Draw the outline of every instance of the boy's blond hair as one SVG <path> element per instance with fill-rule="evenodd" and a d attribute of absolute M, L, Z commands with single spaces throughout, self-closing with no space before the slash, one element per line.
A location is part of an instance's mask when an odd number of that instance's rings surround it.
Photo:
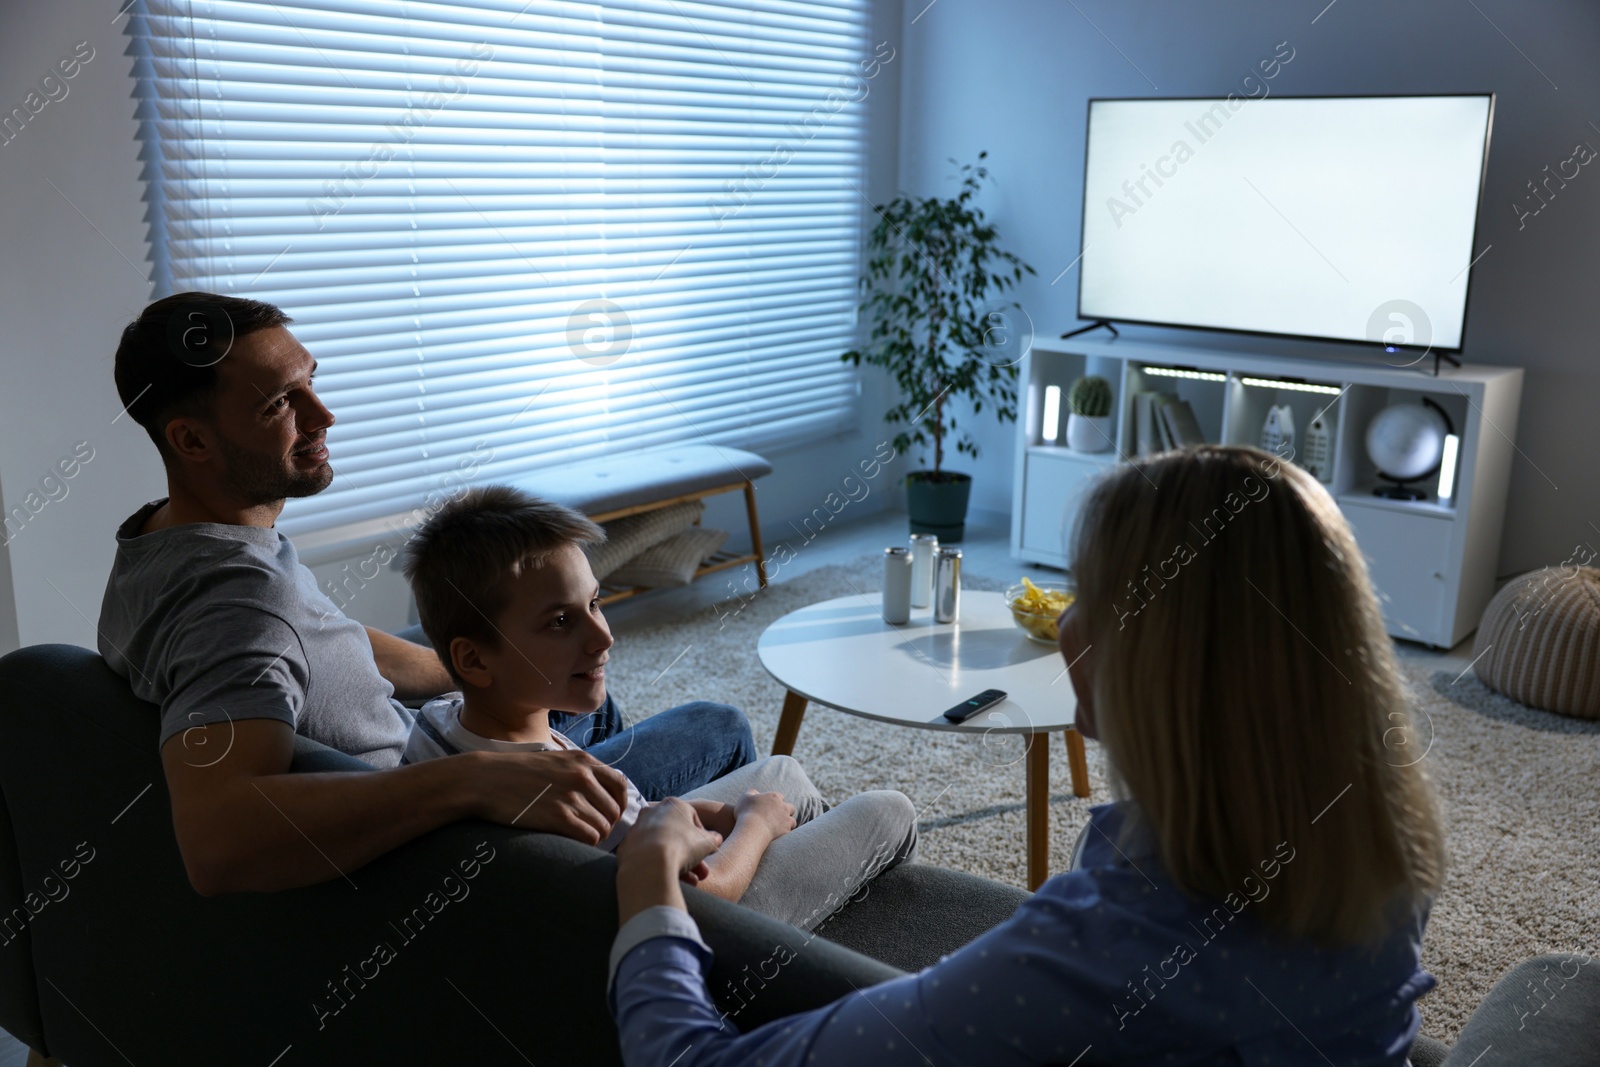
<path fill-rule="evenodd" d="M 542 566 L 551 553 L 566 545 L 604 542 L 605 532 L 581 513 L 509 486 L 497 485 L 470 489 L 445 504 L 420 527 L 406 547 L 401 567 L 413 590 L 423 631 L 457 686 L 466 686 L 454 665 L 450 649 L 453 640 L 463 636 L 488 648 L 497 648 L 501 637 L 494 623 L 510 602 L 508 581 L 521 575 L 526 568 Z"/>
<path fill-rule="evenodd" d="M 1121 464 L 1092 489 L 1073 535 L 1072 562 L 1091 660 L 1096 721 L 1118 793 L 1136 801 L 1136 827 L 1152 832 L 1167 870 L 1180 888 L 1221 900 L 1287 845 L 1293 856 L 1270 893 L 1251 906 L 1270 929 L 1327 944 L 1370 943 L 1393 924 L 1395 907 L 1421 901 L 1442 886 L 1445 844 L 1432 787 L 1420 763 L 1427 743 L 1413 731 L 1407 696 L 1359 548 L 1328 492 L 1304 471 L 1254 447 L 1204 446 Z"/>

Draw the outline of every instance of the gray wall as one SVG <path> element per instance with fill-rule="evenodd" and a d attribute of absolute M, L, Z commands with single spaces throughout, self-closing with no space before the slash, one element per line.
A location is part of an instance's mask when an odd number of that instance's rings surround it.
<path fill-rule="evenodd" d="M 161 490 L 154 450 L 141 429 L 122 413 L 112 379 L 111 358 L 119 330 L 150 296 L 129 59 L 118 4 L 29 2 L 0 4 L 0 115 L 9 115 L 80 42 L 88 42 L 95 56 L 69 81 L 65 98 L 46 104 L 9 143 L 0 145 L 0 395 L 0 500 L 7 515 L 18 506 L 39 508 L 25 525 L 12 524 L 9 543 L 0 549 L 0 649 L 46 641 L 67 641 L 92 647 L 116 523 Z M 41 484 L 81 441 L 94 455 L 71 479 Z"/>
<path fill-rule="evenodd" d="M 1225 95 L 1282 40 L 1294 47 L 1295 57 L 1270 84 L 1275 95 L 1495 91 L 1498 105 L 1476 248 L 1492 247 L 1473 270 L 1464 359 L 1525 367 L 1527 374 L 1499 572 L 1504 575 L 1562 561 L 1580 540 L 1599 546 L 1600 469 L 1595 460 L 1594 408 L 1600 399 L 1600 352 L 1596 352 L 1595 252 L 1600 234 L 1600 163 L 1587 166 L 1537 215 L 1519 222 L 1511 204 L 1526 195 L 1525 183 L 1569 157 L 1579 140 L 1600 150 L 1600 66 L 1593 59 L 1600 36 L 1600 6 L 1587 2 L 1475 0 L 1415 0 L 1402 4 L 1364 0 L 1277 2 L 1172 3 L 1149 0 L 936 0 L 906 0 L 900 186 L 911 193 L 950 195 L 951 156 L 965 162 L 985 148 L 998 183 L 984 202 L 1007 244 L 1038 269 L 1020 296 L 1040 336 L 1052 336 L 1075 324 L 1076 270 L 1049 284 L 1078 254 L 1085 109 L 1089 96 Z M 973 500 L 985 508 L 1010 511 L 1013 427 L 987 425 Z M 1427 197 L 1427 173 L 1395 173 L 1395 198 Z M 1181 338 L 1180 332 L 1134 329 L 1124 333 Z"/>
<path fill-rule="evenodd" d="M 0 144 L 0 350 L 0 505 L 7 512 L 32 500 L 37 511 L 0 550 L 0 653 L 25 644 L 60 641 L 95 647 L 94 624 L 114 552 L 113 529 L 139 506 L 166 493 L 164 475 L 148 437 L 121 412 L 112 377 L 112 358 L 119 331 L 151 296 L 131 73 L 120 9 L 126 0 L 7 0 L 0 4 L 0 114 L 9 113 L 80 41 L 88 41 L 96 55 L 69 83 L 66 97 L 46 105 L 10 143 Z M 787 535 L 799 553 L 805 550 L 793 527 L 817 509 L 884 437 L 878 416 L 884 406 L 881 379 L 866 380 L 860 429 L 770 456 L 777 470 L 759 484 L 759 502 L 769 544 Z M 866 103 L 878 124 L 873 143 L 868 193 L 879 198 L 892 192 L 896 169 L 899 57 L 872 83 Z M 407 622 L 408 594 L 400 575 L 388 571 L 349 601 L 349 614 L 375 626 L 396 627 Z M 849 504 L 835 522 L 870 513 L 904 498 L 885 471 L 866 498 Z M 83 441 L 94 455 L 70 480 L 49 483 L 49 502 L 39 483 Z M 745 529 L 742 498 L 724 497 L 713 504 L 706 523 L 737 531 Z M 879 5 L 877 39 L 896 40 L 902 14 L 897 0 Z M 319 579 L 332 579 L 372 553 L 369 545 L 343 559 L 315 565 Z"/>

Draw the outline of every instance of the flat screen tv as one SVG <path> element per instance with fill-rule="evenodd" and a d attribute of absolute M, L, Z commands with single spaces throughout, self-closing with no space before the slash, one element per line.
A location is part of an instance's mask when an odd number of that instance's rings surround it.
<path fill-rule="evenodd" d="M 1147 99 L 1089 100 L 1079 270 L 1079 317 L 1090 319 L 1461 350 L 1478 209 L 1492 123 L 1493 94 L 1476 95 Z"/>

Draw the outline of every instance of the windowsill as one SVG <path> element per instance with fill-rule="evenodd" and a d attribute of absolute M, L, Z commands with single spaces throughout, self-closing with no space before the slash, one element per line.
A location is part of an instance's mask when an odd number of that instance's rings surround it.
<path fill-rule="evenodd" d="M 396 556 L 412 536 L 413 528 L 408 523 L 416 508 L 393 515 L 290 536 L 301 563 L 312 567 L 369 553 L 380 545 L 387 544 Z"/>

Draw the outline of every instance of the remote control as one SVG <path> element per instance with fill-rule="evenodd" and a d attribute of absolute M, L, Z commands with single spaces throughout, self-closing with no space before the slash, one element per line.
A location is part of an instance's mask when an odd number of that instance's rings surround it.
<path fill-rule="evenodd" d="M 996 689 L 988 689 L 944 712 L 944 717 L 951 722 L 960 723 L 1006 699 L 1007 692 Z"/>

